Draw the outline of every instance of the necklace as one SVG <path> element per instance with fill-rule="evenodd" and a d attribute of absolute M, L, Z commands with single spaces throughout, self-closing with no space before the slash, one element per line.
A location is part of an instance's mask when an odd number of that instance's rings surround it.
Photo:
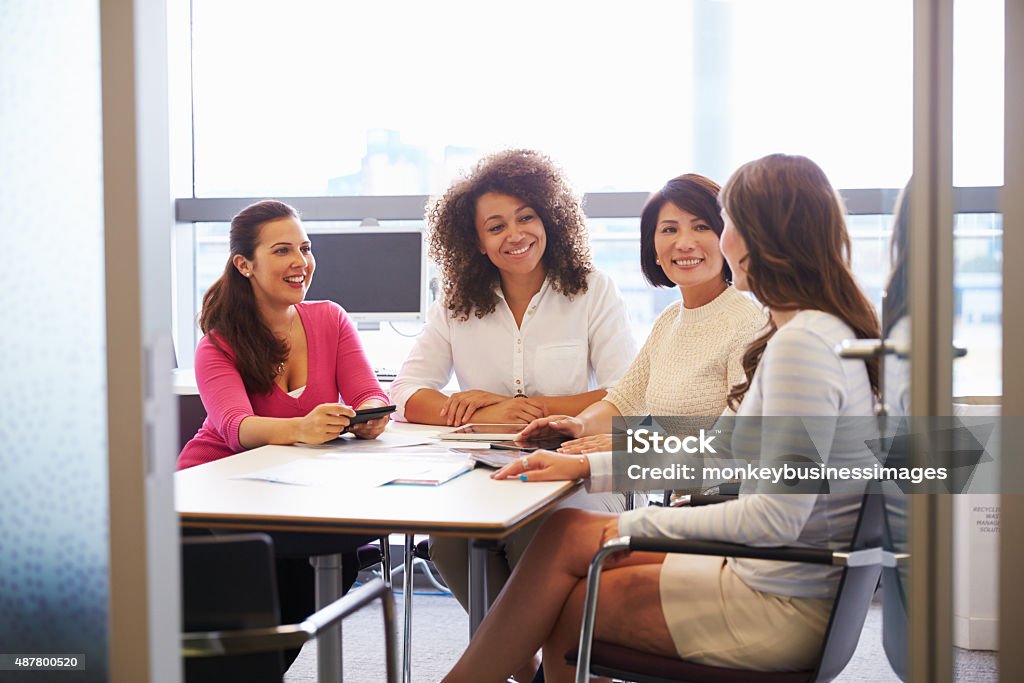
<path fill-rule="evenodd" d="M 298 316 L 297 311 L 293 311 L 292 318 L 285 336 L 286 339 L 290 339 L 295 324 L 295 320 Z M 285 369 L 285 362 L 279 362 L 275 367 L 275 375 L 280 375 L 284 373 Z"/>

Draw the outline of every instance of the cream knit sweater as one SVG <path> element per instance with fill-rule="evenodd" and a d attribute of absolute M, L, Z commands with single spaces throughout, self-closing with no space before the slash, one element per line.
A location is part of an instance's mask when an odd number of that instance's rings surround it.
<path fill-rule="evenodd" d="M 767 315 L 760 306 L 731 286 L 707 305 L 692 309 L 685 308 L 680 300 L 667 307 L 657 319 L 647 340 L 627 372 L 609 392 L 604 400 L 609 401 L 625 416 L 719 416 L 726 408 L 726 397 L 731 386 L 743 380 L 742 357 L 749 343 L 763 328 L 767 321 Z"/>

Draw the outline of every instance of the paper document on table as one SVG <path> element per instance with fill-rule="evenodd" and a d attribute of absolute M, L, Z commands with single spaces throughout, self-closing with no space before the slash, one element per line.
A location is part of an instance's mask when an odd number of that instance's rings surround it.
<path fill-rule="evenodd" d="M 328 488 L 376 487 L 393 481 L 402 471 L 400 465 L 393 465 L 386 461 L 376 463 L 371 466 L 358 466 L 363 463 L 335 459 L 315 458 L 305 458 L 280 465 L 232 477 L 234 479 L 247 479 L 294 485 Z"/>
<path fill-rule="evenodd" d="M 472 469 L 475 463 L 464 455 L 454 454 L 444 447 L 423 447 L 414 449 L 371 453 L 347 451 L 341 449 L 232 477 L 236 479 L 247 479 L 295 485 L 341 489 L 357 487 L 363 488 L 376 487 L 391 483 L 440 485 Z"/>
<path fill-rule="evenodd" d="M 381 462 L 391 462 L 404 463 L 407 458 L 440 457 L 453 455 L 448 447 L 437 444 L 429 444 L 425 445 L 418 445 L 400 449 L 390 449 L 386 451 L 374 451 L 344 448 L 333 449 L 318 454 L 317 458 L 364 463 L 371 466 Z"/>
<path fill-rule="evenodd" d="M 459 454 L 426 452 L 418 450 L 416 452 L 401 456 L 393 455 L 388 458 L 394 462 L 400 463 L 400 474 L 389 482 L 395 484 L 439 485 L 451 480 L 473 469 L 475 462 L 471 459 Z"/>
<path fill-rule="evenodd" d="M 401 434 L 385 432 L 374 439 L 358 439 L 348 434 L 319 445 L 295 444 L 298 446 L 318 450 L 335 450 L 349 452 L 373 452 L 388 449 L 428 445 L 437 442 L 433 438 L 415 434 Z"/>

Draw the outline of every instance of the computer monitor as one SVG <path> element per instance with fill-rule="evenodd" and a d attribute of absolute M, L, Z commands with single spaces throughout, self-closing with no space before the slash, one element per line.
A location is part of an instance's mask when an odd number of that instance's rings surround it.
<path fill-rule="evenodd" d="M 340 304 L 356 322 L 373 322 L 399 320 L 424 320 L 427 299 L 426 270 L 422 232 L 417 230 L 362 230 L 327 233 L 309 233 L 317 266 L 305 300 L 330 300 Z"/>

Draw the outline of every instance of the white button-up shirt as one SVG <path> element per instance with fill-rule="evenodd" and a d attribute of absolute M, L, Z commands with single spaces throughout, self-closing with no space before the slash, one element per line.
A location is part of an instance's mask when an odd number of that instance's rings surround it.
<path fill-rule="evenodd" d="M 553 289 L 547 280 L 529 303 L 520 328 L 498 286 L 499 299 L 495 311 L 481 319 L 472 314 L 466 322 L 453 318 L 442 301 L 434 302 L 428 313 L 428 321 L 390 388 L 390 395 L 398 410 L 395 416 L 403 420 L 405 404 L 416 391 L 425 388 L 439 390 L 449 383 L 453 369 L 461 390 L 479 389 L 503 395 L 550 396 L 573 395 L 612 386 L 630 365 L 637 351 L 624 301 L 610 277 L 595 270 L 589 275 L 587 292 L 574 296 L 572 300 Z"/>

